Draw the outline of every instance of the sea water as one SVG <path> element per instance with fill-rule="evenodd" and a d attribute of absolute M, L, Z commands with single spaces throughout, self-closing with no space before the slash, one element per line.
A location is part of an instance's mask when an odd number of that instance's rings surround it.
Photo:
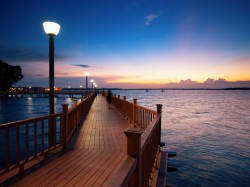
<path fill-rule="evenodd" d="M 147 92 L 144 90 L 113 90 L 112 92 L 121 96 L 126 96 L 127 100 L 132 102 L 132 98 L 137 98 L 137 104 L 156 110 L 156 104 L 163 104 L 162 117 L 162 142 L 166 143 L 165 150 L 177 152 L 177 156 L 168 159 L 168 165 L 173 166 L 178 168 L 177 172 L 167 174 L 167 183 L 177 186 L 250 186 L 250 95 L 250 91 L 243 90 L 167 90 L 163 92 L 159 90 L 150 90 Z M 49 108 L 48 104 L 49 102 L 48 98 L 13 97 L 15 98 L 0 98 L 0 124 L 12 121 L 48 114 Z M 59 96 L 56 100 L 56 111 L 61 112 L 61 103 L 73 103 L 72 98 Z"/>
<path fill-rule="evenodd" d="M 143 105 L 156 110 L 156 104 L 163 104 L 162 123 L 162 141 L 166 143 L 166 147 L 167 151 L 173 151 L 177 153 L 177 157 L 169 158 L 168 163 L 169 166 L 177 167 L 177 172 L 167 174 L 167 183 L 179 186 L 250 186 L 250 91 L 238 90 L 233 91 L 225 90 L 169 90 L 164 92 L 151 90 L 147 91 L 112 91 L 122 96 L 126 95 L 129 101 L 136 97 L 139 105 Z"/>

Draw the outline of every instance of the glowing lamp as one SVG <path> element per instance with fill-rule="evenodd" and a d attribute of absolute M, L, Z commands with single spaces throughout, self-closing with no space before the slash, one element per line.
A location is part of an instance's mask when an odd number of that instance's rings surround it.
<path fill-rule="evenodd" d="M 47 21 L 43 23 L 43 25 L 45 32 L 47 35 L 51 35 L 55 36 L 59 33 L 60 29 L 60 25 L 54 22 L 51 22 Z"/>

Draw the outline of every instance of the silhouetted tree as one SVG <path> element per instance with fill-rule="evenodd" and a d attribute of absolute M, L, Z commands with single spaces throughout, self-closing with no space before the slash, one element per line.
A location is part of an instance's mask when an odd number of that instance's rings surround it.
<path fill-rule="evenodd" d="M 0 61 L 0 89 L 1 91 L 5 91 L 7 90 L 14 84 L 23 78 L 22 70 L 20 66 L 12 66 L 7 63 L 6 63 L 1 60 Z"/>

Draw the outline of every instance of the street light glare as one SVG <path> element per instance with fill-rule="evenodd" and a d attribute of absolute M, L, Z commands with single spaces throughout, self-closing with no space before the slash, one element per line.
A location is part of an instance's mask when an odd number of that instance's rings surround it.
<path fill-rule="evenodd" d="M 49 35 L 53 35 L 55 36 L 59 33 L 60 29 L 60 25 L 54 22 L 47 21 L 43 23 L 43 26 L 46 34 Z"/>

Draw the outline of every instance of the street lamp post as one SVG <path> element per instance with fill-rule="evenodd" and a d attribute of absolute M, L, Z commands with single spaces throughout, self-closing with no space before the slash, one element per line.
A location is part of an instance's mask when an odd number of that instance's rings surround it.
<path fill-rule="evenodd" d="M 86 98 L 88 95 L 88 79 L 89 73 L 87 72 L 85 73 L 86 79 Z"/>
<path fill-rule="evenodd" d="M 55 107 L 54 106 L 54 36 L 55 36 L 59 33 L 60 29 L 60 25 L 56 23 L 47 21 L 43 23 L 43 25 L 45 32 L 49 37 L 49 90 L 50 88 L 49 96 L 50 110 L 50 114 L 54 114 Z M 53 146 L 55 143 L 54 135 L 55 131 L 55 124 L 54 120 L 53 123 L 51 120 L 50 131 L 51 132 L 50 139 L 50 146 Z"/>

